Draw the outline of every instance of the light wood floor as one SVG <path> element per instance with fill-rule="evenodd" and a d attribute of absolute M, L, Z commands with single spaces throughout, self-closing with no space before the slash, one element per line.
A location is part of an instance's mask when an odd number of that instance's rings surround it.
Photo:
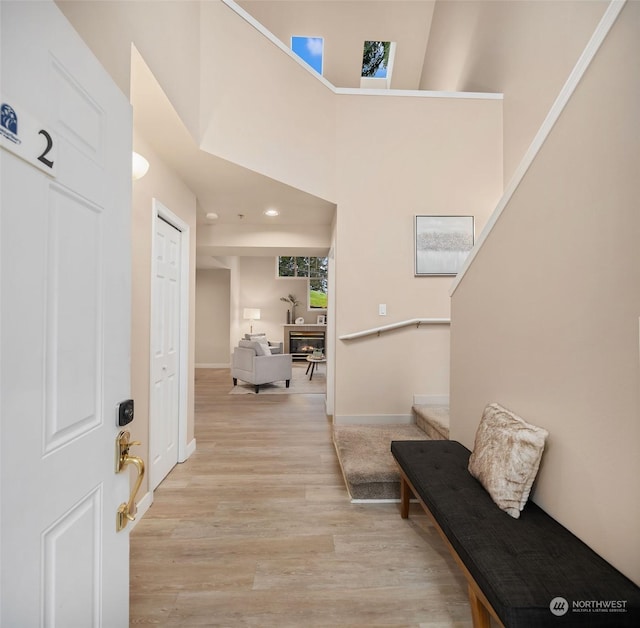
<path fill-rule="evenodd" d="M 231 385 L 229 370 L 196 370 L 196 451 L 186 463 L 177 466 L 155 492 L 154 503 L 131 534 L 131 624 L 170 626 L 276 627 L 471 626 L 466 586 L 443 543 L 416 505 L 409 520 L 401 520 L 397 504 L 350 504 L 331 440 L 331 425 L 324 412 L 324 395 L 228 395 Z"/>

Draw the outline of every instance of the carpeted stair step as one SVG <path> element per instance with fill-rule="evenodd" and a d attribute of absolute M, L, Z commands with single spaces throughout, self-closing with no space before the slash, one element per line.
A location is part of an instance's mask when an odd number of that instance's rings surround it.
<path fill-rule="evenodd" d="M 449 440 L 449 405 L 420 405 L 422 404 L 411 407 L 416 418 L 416 425 L 426 433 L 428 439 L 435 440 Z"/>
<path fill-rule="evenodd" d="M 400 496 L 400 485 L 398 468 L 390 451 L 391 440 L 428 440 L 426 433 L 414 424 L 408 425 L 386 425 L 382 426 L 364 425 L 335 426 L 333 430 L 333 440 L 348 490 L 352 500 L 398 500 Z"/>

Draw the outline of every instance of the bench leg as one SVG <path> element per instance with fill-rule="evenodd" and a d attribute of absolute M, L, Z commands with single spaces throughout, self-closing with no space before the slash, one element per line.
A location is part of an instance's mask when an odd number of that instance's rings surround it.
<path fill-rule="evenodd" d="M 471 586 L 468 587 L 468 592 L 471 609 L 472 619 L 474 628 L 490 628 L 490 614 L 486 608 L 477 596 Z"/>
<path fill-rule="evenodd" d="M 405 519 L 408 518 L 409 513 L 410 499 L 411 495 L 411 491 L 407 482 L 404 477 L 401 476 L 400 480 L 401 518 Z"/>

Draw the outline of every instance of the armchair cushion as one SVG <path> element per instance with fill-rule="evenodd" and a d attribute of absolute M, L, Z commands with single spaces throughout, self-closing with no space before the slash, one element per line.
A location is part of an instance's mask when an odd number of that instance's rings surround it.
<path fill-rule="evenodd" d="M 253 350 L 257 356 L 264 356 L 273 354 L 265 338 L 265 341 L 259 340 L 241 340 L 239 343 L 239 347 L 247 348 Z"/>
<path fill-rule="evenodd" d="M 244 334 L 244 340 L 251 340 L 261 342 L 267 342 L 272 354 L 283 353 L 284 347 L 284 343 L 281 341 L 277 342 L 267 341 L 265 333 L 258 333 L 254 334 Z"/>
<path fill-rule="evenodd" d="M 271 354 L 278 354 L 283 353 L 284 349 L 284 343 L 281 341 L 277 342 L 267 341 L 266 334 L 262 333 L 258 334 L 244 334 L 244 340 L 251 341 L 256 341 L 262 343 L 267 343 Z"/>

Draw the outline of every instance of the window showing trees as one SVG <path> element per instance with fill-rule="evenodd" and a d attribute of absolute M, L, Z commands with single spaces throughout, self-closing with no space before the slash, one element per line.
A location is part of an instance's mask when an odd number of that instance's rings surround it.
<path fill-rule="evenodd" d="M 391 48 L 391 42 L 373 41 L 365 41 L 364 46 L 361 77 L 365 77 L 386 78 Z"/>
<path fill-rule="evenodd" d="M 360 86 L 362 88 L 373 89 L 389 89 L 391 86 L 391 80 L 396 44 L 395 42 L 377 41 L 364 41 Z"/>
<path fill-rule="evenodd" d="M 290 278 L 303 278 L 307 280 L 308 284 L 308 301 L 307 305 L 309 309 L 326 309 L 328 301 L 328 257 L 307 257 L 279 256 L 277 260 L 278 276 Z"/>
<path fill-rule="evenodd" d="M 309 277 L 309 257 L 280 256 L 278 259 L 278 277 Z"/>

